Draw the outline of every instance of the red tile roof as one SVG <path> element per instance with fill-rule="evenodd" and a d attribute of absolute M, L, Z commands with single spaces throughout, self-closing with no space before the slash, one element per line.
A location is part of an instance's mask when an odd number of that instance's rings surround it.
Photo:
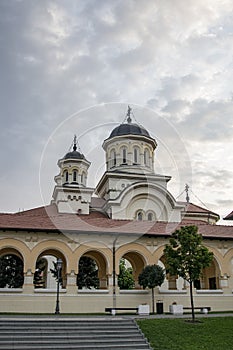
<path fill-rule="evenodd" d="M 233 239 L 233 226 L 210 225 L 202 221 L 192 220 L 184 220 L 180 223 L 155 222 L 145 221 L 123 220 L 115 220 L 107 218 L 104 214 L 97 212 L 93 212 L 89 215 L 64 214 L 58 213 L 55 205 L 51 205 L 47 206 L 13 214 L 0 214 L 0 230 L 12 230 L 58 232 L 96 232 L 104 234 L 105 233 L 122 233 L 126 235 L 133 235 L 131 234 L 141 235 L 145 234 L 159 236 L 169 236 L 176 229 L 186 225 L 196 225 L 199 227 L 199 231 L 205 238 Z"/>
<path fill-rule="evenodd" d="M 219 215 L 215 213 L 214 212 L 209 210 L 209 209 L 204 208 L 192 203 L 182 202 L 178 202 L 180 203 L 184 205 L 185 205 L 185 211 L 188 213 L 196 213 L 211 214 L 217 216 Z"/>

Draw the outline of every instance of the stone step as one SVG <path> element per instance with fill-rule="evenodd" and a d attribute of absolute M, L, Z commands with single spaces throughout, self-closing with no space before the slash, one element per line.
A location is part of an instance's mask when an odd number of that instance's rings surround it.
<path fill-rule="evenodd" d="M 103 335 L 105 334 L 111 336 L 111 335 L 115 335 L 120 333 L 122 336 L 126 335 L 131 335 L 131 336 L 138 333 L 138 330 L 134 329 L 128 329 L 130 330 L 124 329 L 119 329 L 115 330 L 111 329 L 92 329 L 90 334 L 90 329 L 86 329 L 81 331 L 80 330 L 76 328 L 77 329 L 67 330 L 62 329 L 62 333 L 65 334 L 67 333 L 71 335 L 82 334 L 86 336 L 87 335 L 93 334 L 98 336 L 99 335 Z M 43 329 L 34 329 L 33 331 L 33 335 L 41 335 L 42 333 L 45 335 L 53 335 L 54 331 L 53 330 Z M 28 331 L 28 329 L 24 329 L 20 330 L 16 330 L 15 329 L 13 335 L 17 336 L 26 334 L 28 337 L 30 334 Z M 12 335 L 12 329 L 8 329 L 4 330 L 0 329 L 2 336 L 0 337 L 4 336 L 8 337 Z"/>
<path fill-rule="evenodd" d="M 31 350 L 29 349 L 36 350 L 72 350 L 70 349 L 93 350 L 98 349 L 105 350 L 103 349 L 110 350 L 146 350 L 151 349 L 146 343 L 142 342 L 143 343 L 135 345 L 127 344 L 117 344 L 113 345 L 105 344 L 107 345 L 101 344 L 96 344 L 93 346 L 88 345 L 84 344 L 75 344 L 77 345 L 68 344 L 64 346 L 57 346 L 52 345 L 46 346 L 38 344 L 24 345 L 17 345 L 11 346 L 4 345 L 3 348 L 0 344 L 0 349 L 3 350 Z"/>
<path fill-rule="evenodd" d="M 143 335 L 138 328 L 133 319 L 124 319 L 110 318 L 109 320 L 103 319 L 89 319 L 81 320 L 73 319 L 65 320 L 61 318 L 57 319 L 46 318 L 35 320 L 23 318 L 19 319 L 4 319 L 0 319 L 0 350 L 52 350 L 85 349 L 89 350 L 100 349 L 107 349 L 111 350 L 118 349 L 138 350 L 151 349 Z"/>

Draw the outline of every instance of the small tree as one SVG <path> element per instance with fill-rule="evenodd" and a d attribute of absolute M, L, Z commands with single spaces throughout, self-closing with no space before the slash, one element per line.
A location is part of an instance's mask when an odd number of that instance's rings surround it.
<path fill-rule="evenodd" d="M 185 226 L 180 229 L 175 231 L 169 241 L 164 250 L 167 271 L 172 275 L 178 275 L 190 283 L 190 296 L 192 312 L 192 319 L 194 323 L 195 317 L 194 311 L 193 290 L 193 285 L 194 281 L 200 279 L 203 268 L 207 267 L 211 264 L 213 257 L 213 253 L 208 251 L 208 249 L 202 245 L 202 236 L 198 232 L 198 228 L 195 226 Z"/>
<path fill-rule="evenodd" d="M 98 268 L 94 259 L 85 256 L 80 258 L 79 265 L 79 272 L 77 276 L 77 285 L 79 289 L 82 289 L 83 287 L 91 289 L 91 287 L 98 288 L 99 288 Z"/>
<path fill-rule="evenodd" d="M 13 254 L 11 254 L 0 257 L 0 288 L 6 288 L 4 287 L 13 288 L 20 288 L 22 287 L 24 282 L 23 267 L 23 261 L 17 256 Z"/>
<path fill-rule="evenodd" d="M 164 281 L 165 277 L 165 272 L 163 268 L 161 266 L 157 265 L 147 265 L 140 274 L 138 280 L 139 284 L 143 286 L 144 290 L 147 287 L 151 289 L 152 289 L 152 304 L 153 314 L 155 313 L 154 302 L 154 288 L 157 286 L 161 286 Z"/>
<path fill-rule="evenodd" d="M 119 268 L 118 285 L 120 289 L 133 289 L 134 287 L 134 279 L 132 273 L 132 267 L 128 267 L 127 269 L 125 259 L 121 259 L 120 262 Z"/>

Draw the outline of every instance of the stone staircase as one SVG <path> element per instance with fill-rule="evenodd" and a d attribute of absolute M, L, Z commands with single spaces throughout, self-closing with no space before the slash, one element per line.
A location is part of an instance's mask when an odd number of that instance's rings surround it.
<path fill-rule="evenodd" d="M 131 350 L 142 349 L 151 349 L 147 341 L 144 336 L 138 328 L 134 320 L 118 317 L 74 318 L 67 318 L 59 316 L 60 317 L 13 317 L 8 317 L 0 318 L 0 349 L 9 350 L 50 350 L 54 349 L 58 350 L 69 349 L 86 349 L 90 350 L 99 349 L 126 349 Z"/>

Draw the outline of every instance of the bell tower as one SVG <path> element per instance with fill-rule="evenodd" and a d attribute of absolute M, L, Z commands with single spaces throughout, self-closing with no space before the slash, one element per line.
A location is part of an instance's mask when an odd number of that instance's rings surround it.
<path fill-rule="evenodd" d="M 58 175 L 54 177 L 56 184 L 54 189 L 52 203 L 55 203 L 57 206 L 58 212 L 63 213 L 89 214 L 89 208 L 91 201 L 91 197 L 94 189 L 87 187 L 87 182 L 88 170 L 91 163 L 87 160 L 80 150 L 77 152 L 77 138 L 75 134 L 72 146 L 73 150 L 68 152 L 64 157 L 58 160 L 58 164 L 60 171 Z"/>

